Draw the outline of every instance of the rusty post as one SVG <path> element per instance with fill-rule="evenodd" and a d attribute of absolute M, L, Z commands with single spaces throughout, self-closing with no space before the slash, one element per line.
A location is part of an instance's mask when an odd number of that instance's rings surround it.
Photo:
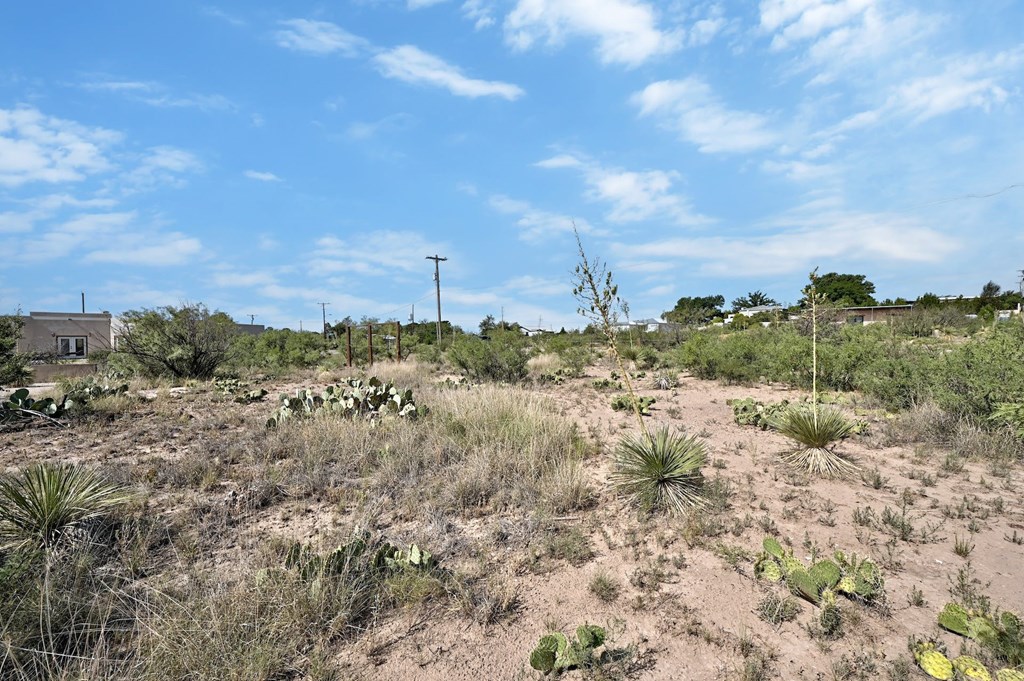
<path fill-rule="evenodd" d="M 350 325 L 346 327 L 347 349 L 347 367 L 352 368 L 352 330 Z"/>
<path fill-rule="evenodd" d="M 399 363 L 402 361 L 401 346 L 401 326 L 402 326 L 400 322 L 396 322 L 396 346 L 397 360 Z"/>
<path fill-rule="evenodd" d="M 369 366 L 372 367 L 373 365 L 373 349 L 372 345 L 373 341 L 372 328 L 372 324 L 368 324 L 367 327 L 368 352 L 369 354 Z"/>

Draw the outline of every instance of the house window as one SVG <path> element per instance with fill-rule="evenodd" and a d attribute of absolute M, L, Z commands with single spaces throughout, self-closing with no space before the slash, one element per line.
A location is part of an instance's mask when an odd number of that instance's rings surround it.
<path fill-rule="evenodd" d="M 64 358 L 82 358 L 86 357 L 87 347 L 87 338 L 79 336 L 57 336 L 57 352 L 59 357 Z"/>
<path fill-rule="evenodd" d="M 853 315 L 848 318 L 848 323 L 853 324 L 863 324 L 865 320 L 864 315 Z"/>

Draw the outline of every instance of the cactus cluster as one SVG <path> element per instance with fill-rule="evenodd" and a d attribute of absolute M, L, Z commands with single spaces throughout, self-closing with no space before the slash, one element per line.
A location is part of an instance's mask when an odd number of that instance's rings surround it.
<path fill-rule="evenodd" d="M 947 603 L 938 616 L 938 623 L 943 628 L 973 641 L 990 653 L 993 657 L 1014 667 L 1024 665 L 1024 627 L 1019 617 L 1014 613 L 1006 611 L 996 614 L 967 609 L 956 603 Z"/>
<path fill-rule="evenodd" d="M 974 681 L 1024 681 L 1024 672 L 1014 668 L 1002 668 L 992 674 L 983 662 L 972 656 L 964 654 L 952 659 L 947 656 L 942 648 L 933 641 L 911 641 L 911 649 L 918 666 L 931 677 L 945 681 L 952 679 L 968 679 Z"/>
<path fill-rule="evenodd" d="M 385 383 L 374 376 L 366 380 L 350 379 L 344 383 L 327 387 L 318 395 L 304 389 L 298 390 L 294 396 L 280 395 L 281 405 L 269 419 L 266 424 L 268 428 L 273 428 L 290 419 L 311 416 L 318 413 L 328 413 L 350 418 L 360 416 L 369 419 L 374 419 L 385 413 L 406 417 L 415 417 L 419 411 L 413 400 L 411 390 L 399 391 L 391 382 Z"/>
<path fill-rule="evenodd" d="M 733 408 L 735 422 L 740 425 L 752 425 L 764 430 L 771 428 L 773 423 L 788 407 L 790 403 L 787 399 L 777 403 L 765 403 L 749 397 L 747 398 L 727 400 L 727 404 Z"/>
<path fill-rule="evenodd" d="M 624 394 L 613 397 L 611 401 L 611 408 L 616 411 L 633 409 L 633 402 L 629 394 Z M 649 396 L 637 396 L 636 399 L 641 414 L 645 416 L 650 416 L 650 407 L 656 402 L 656 398 Z"/>
<path fill-rule="evenodd" d="M 0 403 L 0 424 L 23 422 L 34 418 L 46 420 L 51 422 L 65 415 L 70 408 L 66 397 L 59 402 L 51 398 L 35 399 L 30 396 L 28 389 L 23 388 L 15 391 Z"/>
<path fill-rule="evenodd" d="M 598 390 L 604 390 L 608 389 L 621 390 L 623 387 L 621 381 L 605 378 L 592 380 L 593 387 Z"/>
<path fill-rule="evenodd" d="M 833 599 L 836 592 L 850 598 L 870 602 L 880 598 L 884 592 L 884 584 L 880 573 L 874 563 L 866 559 L 860 561 L 855 554 L 849 556 L 838 550 L 831 559 L 820 560 L 808 566 L 790 551 L 786 551 L 777 540 L 770 536 L 763 539 L 763 550 L 756 559 L 755 572 L 758 577 L 775 582 L 784 580 L 793 593 L 816 605 L 820 605 L 826 595 Z"/>
<path fill-rule="evenodd" d="M 114 382 L 108 378 L 98 379 L 94 377 L 88 377 L 69 383 L 64 390 L 66 402 L 77 404 L 83 404 L 95 399 L 123 394 L 129 391 L 128 383 Z"/>
<path fill-rule="evenodd" d="M 268 393 L 265 389 L 249 390 L 249 384 L 234 377 L 221 377 L 214 380 L 214 386 L 217 391 L 225 395 L 232 396 L 234 402 L 242 404 L 248 404 L 261 401 Z"/>
<path fill-rule="evenodd" d="M 593 659 L 594 650 L 604 644 L 606 637 L 606 631 L 600 626 L 584 624 L 577 628 L 575 638 L 571 639 L 561 632 L 556 632 L 543 636 L 530 656 L 530 667 L 546 674 L 553 672 L 566 671 L 580 666 Z"/>
<path fill-rule="evenodd" d="M 396 573 L 405 570 L 429 570 L 437 567 L 437 561 L 431 553 L 413 544 L 407 549 L 401 549 L 386 541 L 373 542 L 369 532 L 362 532 L 353 537 L 349 542 L 326 552 L 318 552 L 308 545 L 295 542 L 289 548 L 284 561 L 284 568 L 297 571 L 303 580 L 312 580 L 327 576 L 343 574 L 355 570 L 367 570 L 383 574 Z"/>

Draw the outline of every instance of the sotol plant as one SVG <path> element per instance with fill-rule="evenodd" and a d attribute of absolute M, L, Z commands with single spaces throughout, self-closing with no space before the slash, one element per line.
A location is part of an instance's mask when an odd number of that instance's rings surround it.
<path fill-rule="evenodd" d="M 816 289 L 817 269 L 810 273 L 810 284 L 805 290 L 810 309 L 812 324 L 812 397 L 811 408 L 792 407 L 784 411 L 772 424 L 778 431 L 796 442 L 798 447 L 783 457 L 786 462 L 810 473 L 827 477 L 843 477 L 859 471 L 858 467 L 834 450 L 835 443 L 851 434 L 854 426 L 836 410 L 831 408 L 824 410 L 819 409 L 817 387 L 817 336 L 818 308 L 821 298 Z"/>
<path fill-rule="evenodd" d="M 601 330 L 626 388 L 628 405 L 633 410 L 640 432 L 622 437 L 616 452 L 612 479 L 617 487 L 648 507 L 663 507 L 675 511 L 682 511 L 702 504 L 702 468 L 707 458 L 704 444 L 697 439 L 670 432 L 666 427 L 652 435 L 645 422 L 642 402 L 634 388 L 633 382 L 617 346 L 615 327 L 618 313 L 624 304 L 619 297 L 610 273 L 599 259 L 587 259 L 579 234 L 575 232 L 580 262 L 575 269 L 573 293 L 580 305 L 577 311 Z"/>
<path fill-rule="evenodd" d="M 57 544 L 69 530 L 103 514 L 128 499 L 128 495 L 122 488 L 107 482 L 90 470 L 67 464 L 55 464 L 42 463 L 33 465 L 20 472 L 0 478 L 0 546 L 32 548 L 48 550 Z"/>

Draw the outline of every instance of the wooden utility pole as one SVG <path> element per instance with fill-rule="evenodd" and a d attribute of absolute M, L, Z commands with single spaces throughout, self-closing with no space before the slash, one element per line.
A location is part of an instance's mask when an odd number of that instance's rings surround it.
<path fill-rule="evenodd" d="M 446 257 L 441 257 L 435 254 L 434 256 L 426 256 L 426 259 L 434 260 L 435 264 L 435 271 L 434 278 L 436 285 L 437 307 L 437 334 L 438 344 L 441 345 L 441 320 L 442 322 L 441 311 L 440 282 L 439 277 L 439 262 L 448 260 Z"/>
<path fill-rule="evenodd" d="M 322 334 L 325 340 L 327 339 L 326 311 L 326 306 L 330 304 L 329 302 L 321 302 L 317 303 L 322 307 L 322 320 L 323 318 Z"/>

